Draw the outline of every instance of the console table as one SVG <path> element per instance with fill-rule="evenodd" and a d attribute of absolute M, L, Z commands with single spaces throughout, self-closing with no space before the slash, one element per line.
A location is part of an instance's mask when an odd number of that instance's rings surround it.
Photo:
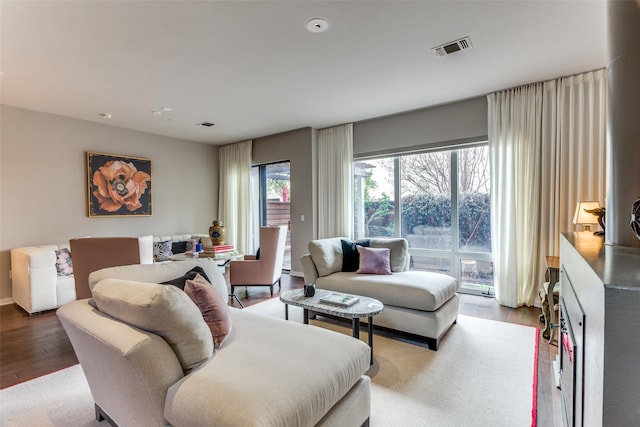
<path fill-rule="evenodd" d="M 561 390 L 561 394 L 568 392 L 573 394 L 573 407 L 562 408 L 573 414 L 574 425 L 595 426 L 637 426 L 640 418 L 640 407 L 638 399 L 640 395 L 640 370 L 637 365 L 640 352 L 640 248 L 605 245 L 602 236 L 595 236 L 590 232 L 562 233 L 560 246 L 561 260 L 561 284 L 560 297 L 563 302 L 569 297 L 578 302 L 574 306 L 579 307 L 583 317 L 572 321 L 582 329 L 574 334 L 577 365 L 574 371 L 574 390 Z M 573 373 L 561 366 L 560 376 Z M 573 314 L 569 305 L 569 310 L 568 317 Z"/>

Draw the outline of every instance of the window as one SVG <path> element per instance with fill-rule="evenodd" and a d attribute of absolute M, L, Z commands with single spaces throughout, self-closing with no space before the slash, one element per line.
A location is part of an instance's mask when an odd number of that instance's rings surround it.
<path fill-rule="evenodd" d="M 411 257 L 411 269 L 446 273 L 458 278 L 462 290 L 471 293 L 491 294 L 493 290 L 493 266 L 491 253 L 490 206 L 490 187 L 488 146 L 484 144 L 449 150 L 435 151 L 382 158 L 354 161 L 355 184 L 354 211 L 355 238 L 374 237 L 403 237 L 408 239 Z"/>
<path fill-rule="evenodd" d="M 253 227 L 252 236 L 253 244 L 256 250 L 259 246 L 259 226 L 277 226 L 286 225 L 288 228 L 283 269 L 290 270 L 291 266 L 290 208 L 291 196 L 290 190 L 291 186 L 290 177 L 290 161 L 278 163 L 252 166 L 252 197 L 254 201 L 258 201 L 256 208 L 252 214 L 252 221 Z"/>

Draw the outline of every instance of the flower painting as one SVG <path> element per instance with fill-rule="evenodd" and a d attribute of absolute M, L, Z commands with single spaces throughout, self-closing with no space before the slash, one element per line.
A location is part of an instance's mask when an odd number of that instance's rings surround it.
<path fill-rule="evenodd" d="M 148 216 L 152 215 L 151 192 L 151 163 L 148 159 L 87 152 L 88 180 L 89 216 Z"/>

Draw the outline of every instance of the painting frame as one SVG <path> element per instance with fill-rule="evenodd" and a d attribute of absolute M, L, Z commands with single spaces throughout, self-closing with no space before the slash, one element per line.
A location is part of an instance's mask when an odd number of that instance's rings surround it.
<path fill-rule="evenodd" d="M 122 217 L 141 216 L 145 217 L 152 216 L 152 185 L 151 160 L 147 158 L 87 151 L 86 154 L 88 217 Z"/>

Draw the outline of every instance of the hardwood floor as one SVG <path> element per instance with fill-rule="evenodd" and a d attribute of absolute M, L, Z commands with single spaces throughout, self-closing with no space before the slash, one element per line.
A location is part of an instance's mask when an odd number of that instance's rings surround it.
<path fill-rule="evenodd" d="M 77 359 L 65 332 L 57 318 L 54 310 L 30 316 L 16 305 L 0 306 L 0 388 L 4 388 L 77 364 Z M 538 425 L 548 427 L 560 426 L 560 400 L 559 391 L 555 387 L 552 363 L 557 352 L 557 347 L 548 343 L 542 336 L 540 330 L 538 355 L 537 414 Z M 460 294 L 459 314 L 541 328 L 539 321 L 540 309 L 522 307 L 517 310 L 501 306 L 492 298 Z M 267 287 L 249 287 L 249 298 L 242 287 L 235 292 L 245 306 L 253 305 L 267 300 L 271 297 Z M 282 290 L 301 288 L 305 282 L 300 278 L 284 275 L 282 281 Z M 230 305 L 239 306 L 235 302 Z M 274 293 L 279 291 L 276 286 Z"/>

